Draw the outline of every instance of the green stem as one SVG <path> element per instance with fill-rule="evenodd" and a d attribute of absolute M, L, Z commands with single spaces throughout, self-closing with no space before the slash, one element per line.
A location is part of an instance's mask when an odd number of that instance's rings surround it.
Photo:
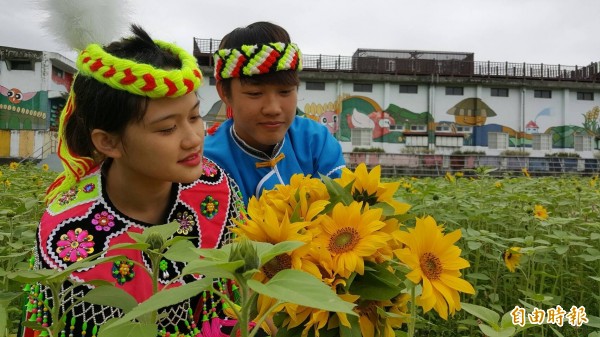
<path fill-rule="evenodd" d="M 158 288 L 160 267 L 160 262 L 162 255 L 155 252 L 149 251 L 148 254 L 150 256 L 152 272 L 152 294 L 154 295 L 158 293 Z M 151 323 L 157 323 L 158 311 L 154 310 L 151 315 Z"/>
<path fill-rule="evenodd" d="M 416 317 L 416 287 L 413 283 L 411 286 L 411 294 L 410 319 L 408 327 L 408 332 L 407 337 L 414 337 L 415 333 Z"/>

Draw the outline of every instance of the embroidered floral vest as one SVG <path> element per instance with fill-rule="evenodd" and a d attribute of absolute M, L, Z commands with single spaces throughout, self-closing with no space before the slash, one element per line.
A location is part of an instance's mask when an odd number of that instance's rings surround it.
<path fill-rule="evenodd" d="M 87 176 L 81 179 L 78 185 L 58 196 L 47 208 L 40 222 L 37 234 L 34 269 L 63 269 L 75 262 L 97 252 L 105 252 L 101 256 L 126 255 L 127 260 L 101 264 L 89 269 L 76 271 L 69 277 L 76 282 L 100 279 L 112 282 L 133 296 L 140 303 L 152 296 L 152 284 L 150 276 L 132 262 L 137 261 L 150 269 L 149 257 L 139 251 L 128 249 L 106 250 L 116 244 L 133 242 L 126 232 L 141 232 L 152 225 L 134 220 L 119 212 L 107 197 L 99 168 Z M 196 181 L 189 184 L 174 184 L 166 223 L 177 221 L 180 226 L 175 235 L 191 237 L 195 246 L 205 248 L 216 248 L 231 240 L 232 235 L 228 230 L 232 218 L 241 218 L 243 210 L 238 187 L 214 162 L 204 158 L 204 174 Z M 215 311 L 219 300 L 211 301 L 210 294 L 201 294 L 202 301 L 190 300 L 162 310 L 168 314 L 158 324 L 166 336 L 175 333 L 194 336 L 198 333 L 202 311 Z M 100 325 L 109 319 L 124 314 L 117 308 L 79 303 L 68 313 L 66 328 L 67 336 L 94 336 Z M 49 324 L 48 313 L 43 310 L 43 301 L 52 301 L 49 291 L 38 285 L 28 286 L 29 300 L 26 310 L 27 319 Z M 160 290 L 183 269 L 184 263 L 162 260 L 160 264 L 159 285 Z M 60 304 L 63 311 L 73 304 L 76 297 L 82 296 L 89 290 L 89 286 L 79 286 L 67 294 L 66 300 Z M 25 328 L 23 336 L 35 336 L 33 331 Z M 171 285 L 176 286 L 186 282 L 182 280 Z M 216 285 L 227 288 L 217 280 Z"/>

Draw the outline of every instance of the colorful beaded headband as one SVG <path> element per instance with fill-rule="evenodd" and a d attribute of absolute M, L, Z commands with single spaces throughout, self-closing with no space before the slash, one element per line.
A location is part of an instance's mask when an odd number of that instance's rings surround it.
<path fill-rule="evenodd" d="M 239 48 L 225 49 L 221 49 L 214 53 L 214 62 L 215 64 L 214 75 L 217 80 L 240 77 L 247 77 L 279 71 L 286 70 L 293 70 L 300 71 L 302 68 L 302 58 L 300 50 L 296 44 L 290 43 L 276 42 L 272 43 L 253 45 L 243 45 Z"/>
<path fill-rule="evenodd" d="M 154 40 L 155 44 L 160 48 L 177 56 L 181 60 L 182 68 L 169 70 L 160 69 L 148 64 L 138 63 L 132 60 L 119 58 L 107 53 L 99 44 L 90 44 L 79 55 L 77 60 L 78 76 L 85 76 L 90 77 L 115 89 L 126 91 L 132 94 L 152 98 L 179 97 L 194 91 L 201 85 L 202 75 L 195 58 L 183 49 L 173 44 Z M 62 162 L 64 170 L 48 188 L 45 201 L 50 202 L 61 193 L 66 191 L 73 186 L 96 166 L 94 159 L 89 157 L 81 157 L 71 152 L 67 145 L 65 128 L 68 120 L 74 111 L 75 99 L 74 91 L 72 89 L 64 109 L 61 114 L 59 124 L 59 134 L 58 155 Z"/>

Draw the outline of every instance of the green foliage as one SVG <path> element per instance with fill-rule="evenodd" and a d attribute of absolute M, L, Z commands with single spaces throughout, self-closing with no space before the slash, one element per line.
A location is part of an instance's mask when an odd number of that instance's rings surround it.
<path fill-rule="evenodd" d="M 476 173 L 478 179 L 458 178 L 454 184 L 441 178 L 401 179 L 401 184 L 409 184 L 411 188 L 400 190 L 395 196 L 412 205 L 411 212 L 417 216 L 431 215 L 449 231 L 461 229 L 463 236 L 459 244 L 463 250 L 461 256 L 470 262 L 471 266 L 464 271 L 464 276 L 476 289 L 476 295 L 463 297 L 463 310 L 457 313 L 454 320 L 442 321 L 434 317 L 420 329 L 423 335 L 441 334 L 455 324 L 469 330 L 459 336 L 553 336 L 557 330 L 564 337 L 585 336 L 599 330 L 593 323 L 600 319 L 600 279 L 597 272 L 600 268 L 600 214 L 597 201 L 600 194 L 600 182 L 598 177 L 585 177 L 569 176 L 528 178 L 524 176 L 499 178 L 490 176 L 488 171 L 483 169 Z M 543 310 L 554 308 L 559 304 L 568 312 L 573 305 L 585 307 L 589 323 L 577 328 L 567 322 L 561 327 L 551 324 L 517 326 L 506 320 L 506 314 L 516 306 L 526 308 L 528 313 L 536 307 Z M 521 247 L 522 258 L 515 273 L 508 272 L 501 253 L 514 246 Z M 549 216 L 546 220 L 535 219 L 533 212 L 535 204 L 546 208 Z M 410 227 L 412 219 L 405 222 Z"/>

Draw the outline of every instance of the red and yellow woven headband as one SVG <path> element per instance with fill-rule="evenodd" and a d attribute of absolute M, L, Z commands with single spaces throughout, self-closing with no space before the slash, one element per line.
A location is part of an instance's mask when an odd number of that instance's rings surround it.
<path fill-rule="evenodd" d="M 183 49 L 173 44 L 155 40 L 155 44 L 160 48 L 177 56 L 181 61 L 182 65 L 180 69 L 160 69 L 148 64 L 138 63 L 133 60 L 125 59 L 114 56 L 107 52 L 99 44 L 90 44 L 80 53 L 77 60 L 78 76 L 91 77 L 98 81 L 118 90 L 123 90 L 135 95 L 152 98 L 179 97 L 196 90 L 201 85 L 202 75 L 195 58 Z M 72 152 L 67 145 L 65 130 L 66 124 L 74 111 L 75 103 L 75 95 L 72 89 L 67 102 L 60 116 L 59 131 L 58 155 L 62 162 L 64 170 L 48 189 L 45 201 L 49 202 L 76 184 L 81 178 L 89 173 L 97 165 L 91 157 L 81 157 Z"/>
<path fill-rule="evenodd" d="M 271 43 L 254 45 L 243 45 L 239 48 L 221 49 L 214 53 L 214 75 L 217 80 L 240 77 L 247 77 L 279 71 L 286 70 L 293 70 L 300 71 L 302 68 L 302 58 L 300 50 L 295 43 L 289 43 L 275 42 Z"/>
<path fill-rule="evenodd" d="M 118 90 L 124 90 L 136 95 L 153 98 L 172 97 L 179 97 L 197 89 L 201 85 L 202 75 L 197 65 L 197 59 L 181 48 L 173 44 L 155 40 L 157 46 L 178 56 L 182 63 L 181 69 L 174 69 L 170 70 L 160 69 L 148 64 L 138 63 L 132 60 L 119 58 L 107 53 L 99 44 L 92 44 L 80 53 L 77 62 L 79 73 L 84 76 L 89 76 Z"/>

